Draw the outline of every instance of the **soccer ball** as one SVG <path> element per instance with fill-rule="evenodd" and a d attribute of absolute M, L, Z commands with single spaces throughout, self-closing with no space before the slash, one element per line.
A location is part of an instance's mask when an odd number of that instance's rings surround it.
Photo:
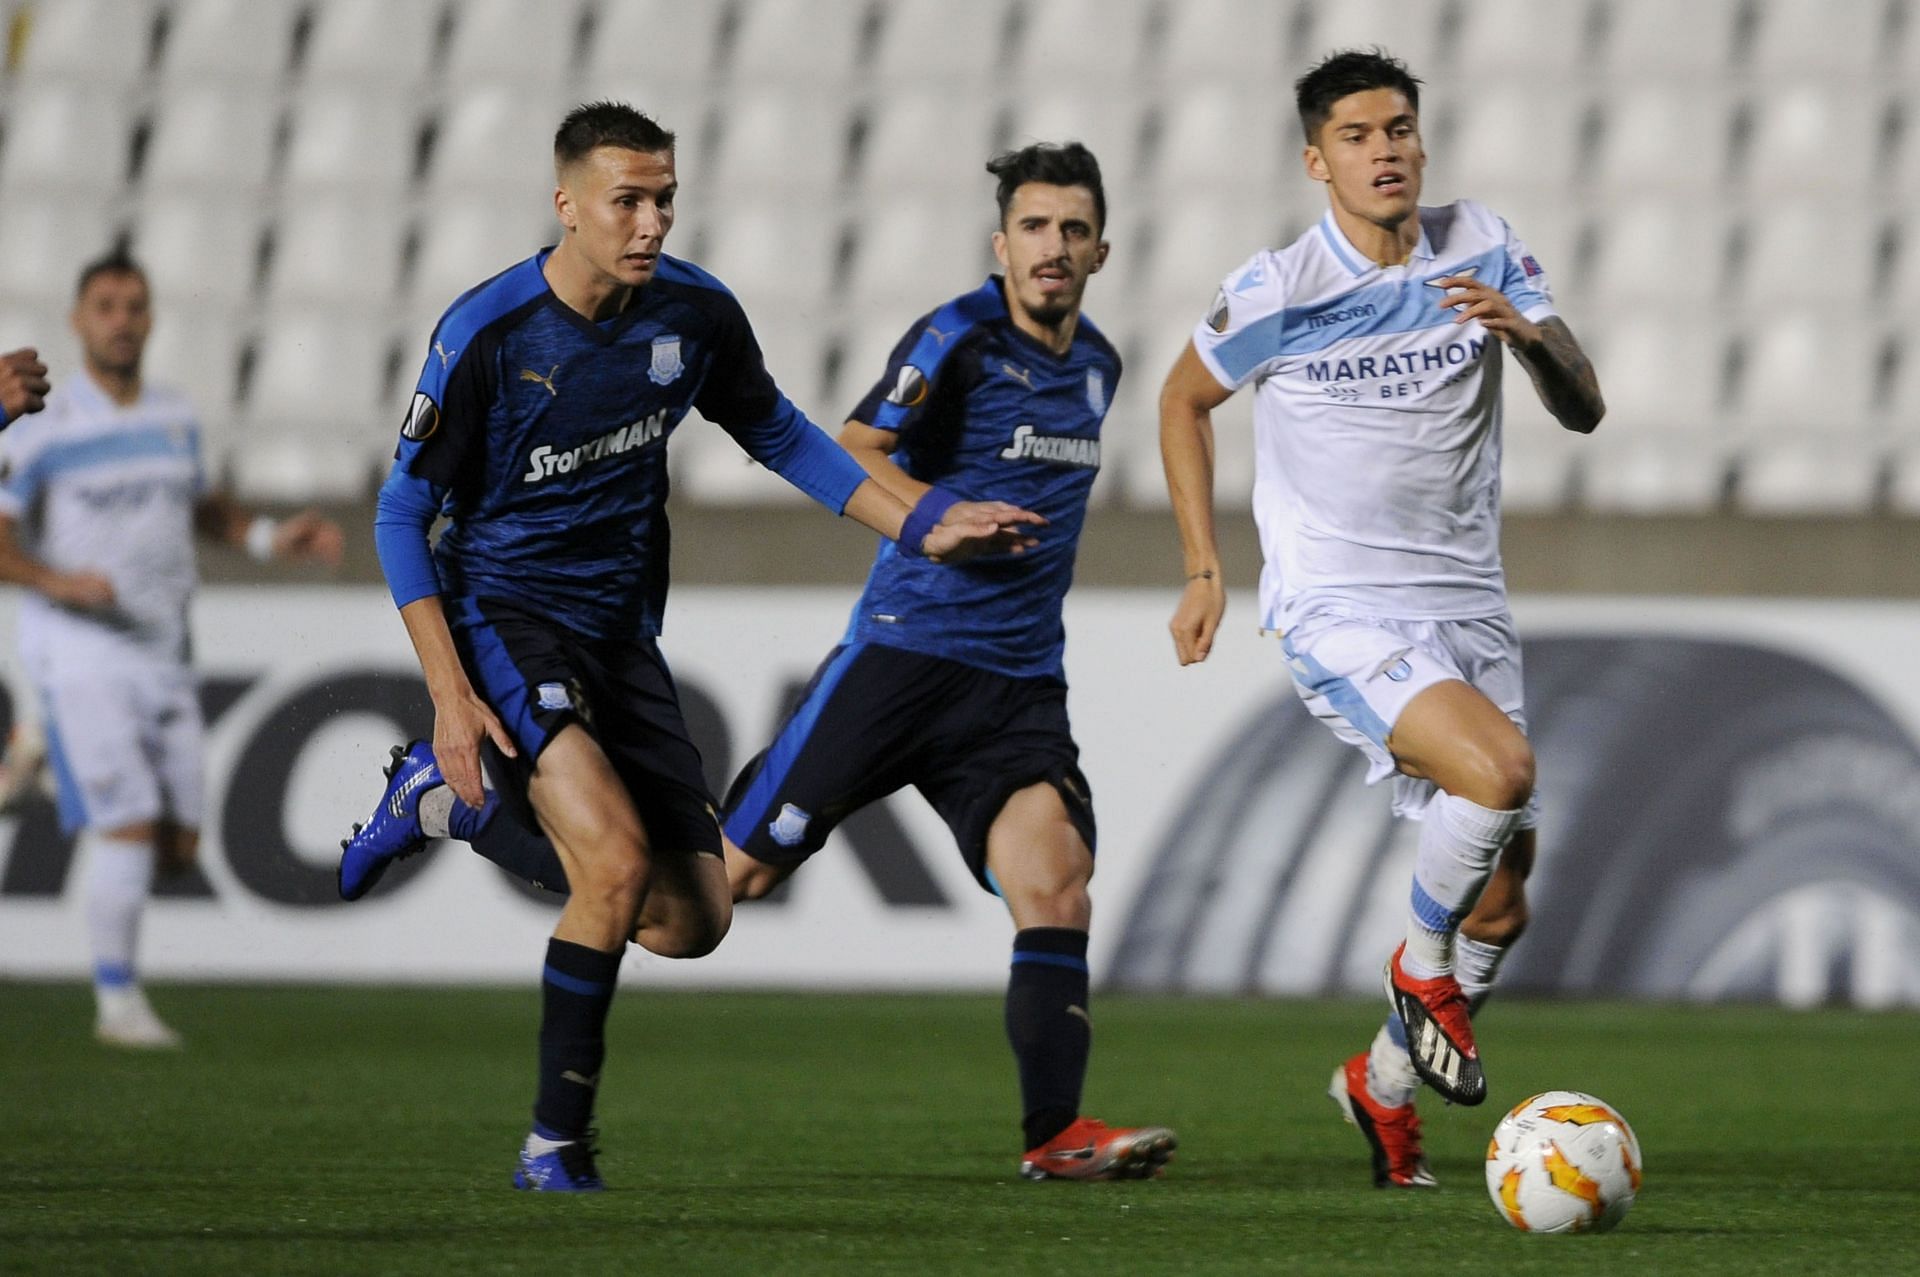
<path fill-rule="evenodd" d="M 1487 1149 L 1486 1177 L 1489 1194 L 1503 1218 L 1518 1230 L 1545 1233 L 1596 1232 L 1614 1228 L 1633 1204 L 1642 1179 L 1642 1158 L 1637 1138 L 1618 1111 L 1592 1095 L 1571 1091 L 1552 1091 L 1528 1097 L 1499 1122 Z"/>

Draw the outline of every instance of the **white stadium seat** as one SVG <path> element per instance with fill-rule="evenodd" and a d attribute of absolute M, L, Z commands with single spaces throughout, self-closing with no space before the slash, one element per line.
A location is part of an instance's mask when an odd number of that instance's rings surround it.
<path fill-rule="evenodd" d="M 1177 193 L 1183 197 L 1195 190 L 1229 191 L 1271 200 L 1285 183 L 1307 182 L 1299 165 L 1299 124 L 1289 101 L 1245 95 L 1217 81 L 1174 96 L 1163 103 L 1155 184 L 1164 193 Z"/>
<path fill-rule="evenodd" d="M 365 494 L 374 475 L 373 458 L 390 431 L 387 371 L 392 345 L 384 328 L 362 324 L 345 324 L 312 314 L 291 313 L 271 317 L 263 327 L 257 347 L 257 360 L 234 461 L 235 483 L 242 495 L 275 500 L 354 497 Z"/>
<path fill-rule="evenodd" d="M 326 0 L 312 9 L 312 25 L 303 60 L 304 77 L 307 84 L 326 87 L 354 83 L 406 90 L 427 79 L 442 6 L 413 0 Z"/>
<path fill-rule="evenodd" d="M 154 324 L 143 362 L 144 370 L 157 381 L 179 388 L 191 399 L 202 428 L 202 459 L 208 476 L 216 482 L 223 480 L 234 444 L 233 418 L 242 346 L 237 325 L 230 308 L 176 304 L 163 295 L 155 300 Z"/>
<path fill-rule="evenodd" d="M 929 84 L 950 92 L 957 88 L 969 89 L 971 98 L 999 69 L 1008 11 L 1006 0 L 967 0 L 966 4 L 946 0 L 892 0 L 880 11 L 881 25 L 874 67 L 877 76 L 904 84 Z"/>
<path fill-rule="evenodd" d="M 1317 0 L 1311 7 L 1311 19 L 1305 47 L 1295 50 L 1296 60 L 1304 67 L 1337 50 L 1380 46 L 1409 65 L 1415 75 L 1422 75 L 1437 62 L 1439 6 L 1394 0 Z"/>
<path fill-rule="evenodd" d="M 73 84 L 19 86 L 7 107 L 4 150 L 0 155 L 0 188 L 12 193 L 61 191 L 76 199 L 106 200 L 118 195 L 124 188 L 132 129 L 131 111 L 123 96 Z M 88 162 L 75 162 L 82 155 Z"/>
<path fill-rule="evenodd" d="M 1452 125 L 1442 133 L 1432 127 L 1425 130 L 1429 162 L 1427 180 L 1434 202 L 1465 196 L 1496 205 L 1504 192 L 1563 195 L 1580 175 L 1583 152 L 1582 126 L 1587 104 L 1579 92 L 1542 93 L 1530 88 L 1496 85 L 1457 95 L 1442 108 Z"/>
<path fill-rule="evenodd" d="M 1582 340 L 1594 361 L 1607 405 L 1606 420 L 1580 451 L 1584 495 L 1589 507 L 1623 513 L 1701 512 L 1714 509 L 1720 503 L 1730 448 L 1723 421 L 1721 398 L 1726 352 L 1720 333 L 1688 316 L 1670 317 L 1627 314 Z"/>
<path fill-rule="evenodd" d="M 1698 206 L 1672 199 L 1646 199 L 1609 209 L 1596 218 L 1595 257 L 1581 287 L 1582 300 L 1595 307 L 1630 308 L 1652 306 L 1678 308 L 1696 317 L 1709 313 L 1723 292 L 1728 270 L 1728 229 L 1719 217 L 1702 216 Z"/>
<path fill-rule="evenodd" d="M 269 296 L 275 304 L 290 307 L 313 304 L 357 308 L 377 307 L 396 301 L 400 293 L 407 219 L 386 198 L 355 198 L 338 196 L 295 203 L 278 225 L 269 280 Z"/>
<path fill-rule="evenodd" d="M 459 93 L 447 103 L 431 153 L 427 180 L 432 195 L 487 189 L 514 192 L 549 203 L 553 186 L 553 137 L 571 104 L 568 95 L 551 88 L 519 88 L 491 84 Z"/>
<path fill-rule="evenodd" d="M 1737 301 L 1772 308 L 1790 296 L 1796 305 L 1817 302 L 1856 308 L 1879 292 L 1884 271 L 1883 251 L 1889 228 L 1865 209 L 1849 217 L 1834 217 L 1831 205 L 1817 200 L 1759 206 L 1750 222 L 1734 295 Z"/>
<path fill-rule="evenodd" d="M 264 187 L 272 164 L 279 109 L 273 88 L 187 86 L 161 103 L 145 165 L 144 180 L 149 188 L 190 187 L 203 189 L 218 186 L 229 194 Z"/>
<path fill-rule="evenodd" d="M 254 203 L 200 195 L 160 194 L 145 204 L 134 230 L 132 249 L 148 271 L 154 288 L 156 307 L 184 304 L 203 309 L 237 306 L 249 300 L 254 290 L 263 221 Z"/>
<path fill-rule="evenodd" d="M 1744 177 L 1749 190 L 1764 197 L 1778 193 L 1802 193 L 1824 197 L 1857 195 L 1875 188 L 1890 191 L 1898 175 L 1889 144 L 1894 128 L 1885 96 L 1873 86 L 1836 89 L 1808 82 L 1770 85 L 1752 99 L 1753 125 L 1747 148 Z"/>
<path fill-rule="evenodd" d="M 631 80 L 705 84 L 715 76 L 720 31 L 728 10 L 725 5 L 669 0 L 620 0 L 601 6 L 585 54 L 586 97 L 600 95 L 595 83 L 608 77 Z M 644 101 L 634 100 L 634 105 L 650 110 Z"/>
<path fill-rule="evenodd" d="M 443 70 L 454 84 L 474 84 L 522 81 L 554 84 L 570 77 L 581 6 L 579 0 L 546 0 L 532 8 L 521 0 L 463 0 L 451 8 L 454 26 Z"/>
<path fill-rule="evenodd" d="M 179 0 L 170 11 L 161 69 L 164 80 L 175 83 L 233 80 L 276 83 L 287 73 L 292 54 L 294 24 L 302 6 L 295 0 Z"/>
<path fill-rule="evenodd" d="M 1591 446 L 1591 438 L 1565 429 L 1544 407 L 1525 370 L 1503 351 L 1502 508 L 1513 513 L 1553 512 L 1563 508 L 1571 498 L 1575 477 Z"/>
<path fill-rule="evenodd" d="M 10 304 L 29 302 L 40 304 L 48 316 L 64 316 L 82 265 L 109 250 L 117 223 L 107 210 L 96 203 L 62 198 L 37 198 L 11 187 L 0 204 L 0 296 Z"/>
<path fill-rule="evenodd" d="M 997 220 L 988 177 L 982 172 L 978 190 L 956 199 L 900 197 L 871 201 L 855 229 L 854 248 L 847 274 L 848 291 L 858 313 L 864 316 L 876 306 L 883 310 L 905 307 L 915 316 L 982 282 L 986 274 L 996 269 L 989 245 Z"/>
<path fill-rule="evenodd" d="M 1280 3 L 1248 3 L 1244 0 L 1185 0 L 1166 9 L 1167 25 L 1160 52 L 1167 83 L 1183 87 L 1209 83 L 1265 83 L 1273 81 L 1280 69 L 1305 60 L 1305 52 L 1287 47 L 1288 30 L 1293 18 L 1292 6 Z"/>
<path fill-rule="evenodd" d="M 707 162 L 705 183 L 710 184 L 714 206 L 726 199 L 836 200 L 846 188 L 845 169 L 848 153 L 849 107 L 838 94 L 814 94 L 801 97 L 778 91 L 745 93 L 733 98 L 727 112 L 717 153 Z"/>
<path fill-rule="evenodd" d="M 1075 88 L 1036 90 L 1020 95 L 1012 105 L 1009 147 L 1019 147 L 1035 142 L 1083 141 L 1099 159 L 1110 202 L 1130 184 L 1138 169 L 1138 148 L 1145 108 L 1137 92 L 1121 88 L 1098 89 L 1085 85 Z"/>
<path fill-rule="evenodd" d="M 1765 84 L 1783 77 L 1804 75 L 1865 76 L 1874 69 L 1888 49 L 1888 38 L 1894 33 L 1888 21 L 1896 11 L 1893 5 L 1865 2 L 1843 3 L 1813 3 L 1774 0 L 1757 8 L 1758 22 L 1752 45 L 1750 70 Z"/>
<path fill-rule="evenodd" d="M 1607 28 L 1602 65 L 1612 76 L 1654 82 L 1680 74 L 1704 81 L 1730 70 L 1739 0 L 1685 0 L 1684 4 L 1663 0 L 1610 0 L 1600 8 Z"/>
<path fill-rule="evenodd" d="M 1735 175 L 1729 157 L 1733 131 L 1733 105 L 1725 81 L 1702 75 L 1682 81 L 1637 84 L 1616 94 L 1606 105 L 1589 173 L 1582 176 L 1581 190 L 1604 197 L 1641 198 L 1657 194 L 1672 194 L 1694 199 L 1726 198 Z"/>
<path fill-rule="evenodd" d="M 505 208 L 478 201 L 461 203 L 440 209 L 424 222 L 409 291 L 413 301 L 410 334 L 417 329 L 421 352 L 434 322 L 459 295 L 558 239 L 559 227 L 535 198 Z"/>
<path fill-rule="evenodd" d="M 1024 21 L 1013 64 L 1014 72 L 1033 84 L 1056 88 L 1137 85 L 1150 51 L 1147 44 L 1151 7 L 1143 0 L 1050 0 L 1043 4 L 1027 5 L 1022 11 Z"/>
<path fill-rule="evenodd" d="M 421 114 L 417 95 L 367 86 L 348 92 L 311 91 L 297 99 L 290 114 L 292 129 L 285 171 L 286 186 L 298 192 L 333 191 L 353 187 L 386 192 L 396 199 L 403 197 L 414 170 L 421 129 Z"/>
<path fill-rule="evenodd" d="M 1261 249 L 1283 247 L 1320 213 L 1297 204 L 1285 212 L 1271 202 L 1213 199 L 1162 215 L 1157 221 L 1150 260 L 1144 267 L 1141 278 L 1142 295 L 1157 316 L 1175 312 L 1184 316 L 1190 326 L 1200 320 L 1222 282 Z"/>
<path fill-rule="evenodd" d="M 831 291 L 840 275 L 838 253 L 841 230 L 838 218 L 828 213 L 799 214 L 774 205 L 742 202 L 708 214 L 702 221 L 706 237 L 700 264 L 713 272 L 744 301 L 749 315 L 757 319 L 768 306 L 792 313 L 815 312 L 830 302 Z"/>
<path fill-rule="evenodd" d="M 1876 401 L 1885 342 L 1877 329 L 1833 317 L 1808 315 L 1780 318 L 1763 326 L 1747 345 L 1737 419 L 1742 458 L 1738 494 L 1742 507 L 1757 514 L 1864 512 L 1874 498 L 1885 441 L 1879 426 Z"/>
<path fill-rule="evenodd" d="M 978 192 L 991 192 L 993 181 L 983 168 L 994 145 L 992 110 L 955 111 L 951 93 L 914 84 L 880 98 L 870 110 L 860 166 L 861 184 L 869 194 L 870 212 L 879 213 L 892 201 L 921 192 L 945 192 L 960 200 Z"/>
<path fill-rule="evenodd" d="M 855 69 L 867 7 L 857 4 L 821 4 L 813 0 L 750 0 L 744 6 L 729 65 L 731 83 L 737 86 L 840 86 Z"/>
<path fill-rule="evenodd" d="M 19 76 L 29 82 L 57 79 L 125 85 L 139 78 L 147 67 L 155 33 L 155 5 L 146 0 L 59 0 L 55 3 L 39 3 L 21 11 L 25 39 L 20 47 Z"/>
<path fill-rule="evenodd" d="M 1535 76 L 1540 98 L 1551 96 L 1553 88 L 1577 74 L 1589 58 L 1589 7 L 1571 3 L 1542 3 L 1538 0 L 1473 0 L 1458 7 L 1459 25 L 1456 31 L 1452 69 L 1461 77 L 1475 77 L 1486 74 Z"/>

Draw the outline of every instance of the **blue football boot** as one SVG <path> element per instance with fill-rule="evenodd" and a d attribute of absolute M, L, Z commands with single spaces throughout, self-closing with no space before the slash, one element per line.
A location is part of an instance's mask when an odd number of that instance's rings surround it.
<path fill-rule="evenodd" d="M 428 741 L 415 740 L 405 747 L 395 746 L 391 751 L 392 763 L 383 771 L 389 783 L 369 821 L 354 825 L 352 835 L 341 842 L 342 854 L 336 879 L 340 896 L 347 901 L 357 900 L 372 890 L 391 863 L 421 851 L 429 842 L 420 825 L 418 805 L 421 795 L 444 782 Z"/>
<path fill-rule="evenodd" d="M 592 1131 L 586 1137 L 568 1142 L 537 1155 L 524 1145 L 519 1154 L 519 1164 L 512 1178 L 513 1187 L 523 1191 L 580 1193 L 604 1191 L 605 1186 L 596 1169 Z"/>

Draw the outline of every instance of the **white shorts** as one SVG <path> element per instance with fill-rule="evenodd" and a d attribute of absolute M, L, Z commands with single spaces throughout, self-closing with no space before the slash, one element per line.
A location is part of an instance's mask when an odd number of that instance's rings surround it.
<path fill-rule="evenodd" d="M 42 670 L 40 692 L 45 709 L 44 724 L 62 828 L 70 833 L 82 828 L 108 830 L 168 818 L 184 827 L 199 828 L 202 812 L 202 756 L 204 729 L 193 673 L 184 666 L 156 661 L 118 662 L 86 670 Z"/>
<path fill-rule="evenodd" d="M 1521 650 L 1510 615 L 1460 620 L 1402 620 L 1321 612 L 1307 616 L 1282 635 L 1282 644 L 1297 691 L 1310 712 L 1345 742 L 1361 750 L 1369 758 L 1368 784 L 1394 777 L 1394 814 L 1418 820 L 1437 790 L 1434 783 L 1400 774 L 1386 743 L 1398 718 L 1413 698 L 1440 681 L 1463 680 L 1483 694 L 1525 734 Z M 1538 817 L 1537 792 L 1524 811 L 1519 827 L 1533 828 Z"/>

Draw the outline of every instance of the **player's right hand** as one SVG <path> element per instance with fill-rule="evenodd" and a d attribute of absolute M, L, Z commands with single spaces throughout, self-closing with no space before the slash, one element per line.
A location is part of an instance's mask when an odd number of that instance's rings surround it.
<path fill-rule="evenodd" d="M 82 571 L 78 572 L 52 574 L 41 587 L 41 591 L 49 600 L 67 607 L 88 610 L 101 610 L 112 606 L 117 598 L 111 579 L 98 573 Z"/>
<path fill-rule="evenodd" d="M 1175 646 L 1179 665 L 1186 666 L 1204 661 L 1209 655 L 1226 606 L 1224 585 L 1216 570 L 1205 575 L 1197 575 L 1188 580 L 1169 627 Z"/>
<path fill-rule="evenodd" d="M 31 347 L 0 355 L 0 427 L 20 416 L 40 411 L 51 386 L 47 378 L 48 369 Z"/>
<path fill-rule="evenodd" d="M 924 557 L 937 563 L 951 563 L 990 553 L 1021 553 L 1039 543 L 1028 529 L 1045 525 L 1048 521 L 1039 514 L 999 501 L 963 502 L 955 504 L 947 510 L 940 524 L 927 533 L 920 548 Z"/>
<path fill-rule="evenodd" d="M 472 808 L 484 805 L 485 796 L 480 757 L 480 742 L 489 736 L 504 755 L 515 758 L 518 749 L 493 711 L 476 693 L 469 691 L 435 702 L 436 715 L 433 742 L 434 754 L 443 778 L 459 799 Z"/>

